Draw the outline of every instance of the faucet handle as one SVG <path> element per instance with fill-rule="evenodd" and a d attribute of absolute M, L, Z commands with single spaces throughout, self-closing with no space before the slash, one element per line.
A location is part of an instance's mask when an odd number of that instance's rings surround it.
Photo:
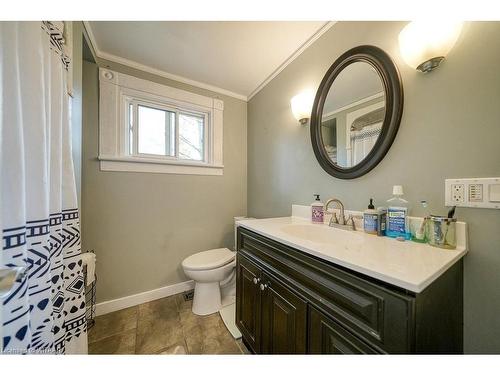
<path fill-rule="evenodd" d="M 325 215 L 331 215 L 330 220 L 330 222 L 334 222 L 337 223 L 337 214 L 334 209 L 325 209 Z"/>
<path fill-rule="evenodd" d="M 329 222 L 329 226 L 333 226 L 333 224 L 338 224 L 338 220 L 336 212 L 332 210 L 333 211 L 326 211 L 326 213 L 331 214 L 331 216 Z"/>
<path fill-rule="evenodd" d="M 346 221 L 346 225 L 350 220 L 352 223 L 352 228 L 355 232 L 356 229 L 356 225 L 355 220 L 356 219 L 360 220 L 364 218 L 362 217 L 364 216 L 360 215 L 349 214 L 349 215 Z"/>
<path fill-rule="evenodd" d="M 336 223 L 338 223 L 338 218 L 337 213 L 334 208 L 329 210 L 325 210 L 325 214 L 327 214 L 331 215 L 331 219 L 330 220 Z"/>
<path fill-rule="evenodd" d="M 352 230 L 355 231 L 356 231 L 356 227 L 355 220 L 356 218 L 360 218 L 360 216 L 358 215 L 349 214 L 348 217 L 345 222 L 346 226 L 351 220 L 352 226 Z"/>

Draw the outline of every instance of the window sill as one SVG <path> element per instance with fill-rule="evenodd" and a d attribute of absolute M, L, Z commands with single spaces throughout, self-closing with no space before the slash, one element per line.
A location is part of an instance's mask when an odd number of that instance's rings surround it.
<path fill-rule="evenodd" d="M 156 173 L 177 174 L 200 175 L 223 175 L 223 165 L 218 165 L 208 164 L 201 162 L 196 162 L 177 160 L 162 160 L 151 158 L 120 157 L 108 156 L 99 156 L 98 159 L 100 163 L 100 171 L 107 171 L 134 172 Z"/>

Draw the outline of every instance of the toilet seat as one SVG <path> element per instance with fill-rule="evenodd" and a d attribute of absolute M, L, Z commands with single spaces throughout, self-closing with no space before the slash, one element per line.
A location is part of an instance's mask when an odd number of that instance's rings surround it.
<path fill-rule="evenodd" d="M 235 252 L 232 251 L 226 248 L 220 248 L 201 252 L 192 255 L 182 261 L 182 266 L 187 270 L 191 270 L 196 271 L 216 269 L 217 268 L 222 267 L 232 262 L 235 258 Z"/>

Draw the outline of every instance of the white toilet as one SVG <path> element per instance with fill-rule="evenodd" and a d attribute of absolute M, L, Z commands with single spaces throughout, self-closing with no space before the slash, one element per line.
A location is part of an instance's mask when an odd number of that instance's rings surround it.
<path fill-rule="evenodd" d="M 234 275 L 236 262 L 235 253 L 227 248 L 220 248 L 201 252 L 192 255 L 182 261 L 182 266 L 185 274 L 195 282 L 195 286 L 192 310 L 194 314 L 201 315 L 208 315 L 219 311 L 222 307 L 221 286 L 225 286 L 224 290 L 230 290 L 229 293 L 234 293 L 234 288 L 227 288 L 228 284 L 234 284 Z"/>

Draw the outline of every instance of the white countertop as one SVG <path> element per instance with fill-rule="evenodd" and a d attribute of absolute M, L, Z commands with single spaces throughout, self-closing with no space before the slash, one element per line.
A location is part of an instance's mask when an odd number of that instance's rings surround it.
<path fill-rule="evenodd" d="M 411 241 L 402 242 L 392 238 L 375 236 L 358 231 L 352 232 L 331 227 L 325 224 L 313 224 L 310 220 L 299 217 L 283 217 L 279 218 L 244 220 L 237 223 L 238 225 L 294 248 L 336 264 L 399 287 L 418 293 L 422 291 L 467 253 L 465 237 L 458 239 L 457 249 L 453 250 L 442 249 Z M 457 226 L 457 236 L 466 236 L 465 222 Z"/>

